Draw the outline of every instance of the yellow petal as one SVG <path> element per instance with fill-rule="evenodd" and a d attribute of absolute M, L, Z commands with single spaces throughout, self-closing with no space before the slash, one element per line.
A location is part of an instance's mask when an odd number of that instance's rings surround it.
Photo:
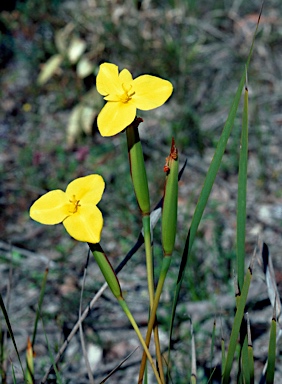
<path fill-rule="evenodd" d="M 59 190 L 55 190 L 47 193 L 34 202 L 30 209 L 30 217 L 34 220 L 39 222 L 43 224 L 52 225 L 57 224 L 63 221 L 69 214 L 69 200 L 65 192 Z"/>
<path fill-rule="evenodd" d="M 120 72 L 119 77 L 119 79 L 122 85 L 123 82 L 124 83 L 131 83 L 133 80 L 131 73 L 126 69 L 124 69 Z"/>
<path fill-rule="evenodd" d="M 81 205 L 90 204 L 98 205 L 96 204 L 101 200 L 104 189 L 104 187 L 102 188 L 98 188 L 94 190 L 88 192 L 80 199 Z"/>
<path fill-rule="evenodd" d="M 105 183 L 102 177 L 96 174 L 92 174 L 87 176 L 81 177 L 74 180 L 68 185 L 66 190 L 66 194 L 70 201 L 74 195 L 76 200 L 79 200 L 82 205 L 84 200 L 86 197 L 87 202 L 91 203 L 95 205 L 100 201 L 105 187 Z"/>
<path fill-rule="evenodd" d="M 148 110 L 156 108 L 160 106 L 165 103 L 172 93 L 173 89 L 172 84 L 168 81 L 154 76 L 146 75 L 142 75 L 133 80 L 133 85 L 135 93 L 132 97 L 132 101 L 134 101 L 136 108 L 142 110 Z"/>
<path fill-rule="evenodd" d="M 126 103 L 118 102 L 108 102 L 103 108 L 98 116 L 97 123 L 101 136 L 111 136 L 115 135 L 125 129 L 128 125 L 132 123 L 136 115 L 136 108 L 134 105 L 133 100 L 131 100 Z"/>
<path fill-rule="evenodd" d="M 93 204 L 85 204 L 87 205 L 82 205 L 76 213 L 66 218 L 63 223 L 68 233 L 75 239 L 79 241 L 86 242 L 96 243 L 100 242 L 101 235 L 103 224 L 103 219 L 101 211 Z"/>
<path fill-rule="evenodd" d="M 106 96 L 110 94 L 120 94 L 123 92 L 119 78 L 118 68 L 119 67 L 114 64 L 108 63 L 104 63 L 100 65 L 100 67 L 96 80 L 96 86 L 97 90 L 101 95 Z"/>

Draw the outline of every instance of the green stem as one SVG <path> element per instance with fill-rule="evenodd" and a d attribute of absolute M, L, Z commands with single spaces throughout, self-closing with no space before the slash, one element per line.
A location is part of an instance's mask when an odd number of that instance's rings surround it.
<path fill-rule="evenodd" d="M 118 300 L 118 301 L 120 305 L 124 311 L 136 333 L 144 350 L 149 361 L 152 367 L 154 373 L 157 380 L 158 384 L 163 384 L 162 380 L 161 380 L 158 372 L 148 348 L 136 323 L 134 318 L 131 313 L 125 301 L 121 296 Z"/>
<path fill-rule="evenodd" d="M 154 299 L 154 280 L 153 261 L 150 220 L 150 201 L 148 183 L 142 147 L 139 136 L 138 127 L 142 119 L 136 118 L 132 124 L 128 126 L 126 130 L 128 149 L 130 169 L 132 181 L 136 197 L 142 216 L 146 261 L 148 288 L 150 307 L 150 311 L 152 310 Z M 159 338 L 157 325 L 155 325 L 154 332 L 156 352 L 159 366 L 162 364 L 160 360 L 161 358 Z"/>
<path fill-rule="evenodd" d="M 160 378 L 149 351 L 137 325 L 134 318 L 131 313 L 125 301 L 122 296 L 122 292 L 119 283 L 118 279 L 109 261 L 100 244 L 95 244 L 89 243 L 89 246 L 102 273 L 112 292 L 117 299 L 122 308 L 130 321 L 143 347 L 147 357 L 149 361 L 152 366 L 154 373 L 157 379 L 160 384 L 165 383 Z M 150 220 L 149 223 L 150 226 Z M 156 347 L 157 350 L 157 344 Z"/>
<path fill-rule="evenodd" d="M 152 308 L 147 330 L 145 341 L 147 346 L 149 347 L 151 336 L 152 331 L 154 326 L 156 317 L 156 313 L 165 280 L 171 261 L 171 256 L 167 256 L 163 258 L 162 267 L 155 295 L 154 303 Z M 142 359 L 140 367 L 139 374 L 138 384 L 142 382 L 145 370 L 146 362 L 146 358 L 147 358 L 145 353 L 143 353 Z M 159 369 L 162 380 L 165 381 L 163 371 L 161 356 L 159 360 L 158 358 Z"/>
<path fill-rule="evenodd" d="M 151 328 L 149 338 L 146 342 L 146 345 L 149 346 L 151 333 L 152 333 L 152 328 L 154 328 L 154 338 L 155 344 L 156 354 L 158 365 L 159 370 L 162 381 L 164 382 L 164 377 L 162 361 L 160 344 L 159 337 L 158 328 L 156 320 L 156 315 L 157 305 L 154 310 L 155 303 L 154 284 L 154 276 L 153 261 L 151 239 L 150 217 L 151 216 L 147 215 L 143 217 L 143 221 L 144 239 L 146 259 L 147 274 L 148 288 L 150 304 L 150 310 L 149 323 Z M 144 370 L 146 363 L 146 355 L 145 353 L 142 359 L 144 362 Z M 141 366 L 142 368 L 142 361 Z"/>
<path fill-rule="evenodd" d="M 154 301 L 154 279 L 153 260 L 152 249 L 151 238 L 150 219 L 150 215 L 146 215 L 142 217 L 142 218 L 144 234 L 144 240 L 146 259 L 147 274 L 148 288 L 150 304 L 150 308 L 152 309 Z"/>
<path fill-rule="evenodd" d="M 148 183 L 147 176 L 144 159 L 143 152 L 138 130 L 138 127 L 142 119 L 136 118 L 132 124 L 126 129 L 129 160 L 131 177 L 137 201 L 141 211 L 143 215 L 150 214 L 150 201 Z"/>
<path fill-rule="evenodd" d="M 138 130 L 138 125 L 143 120 L 136 118 L 132 124 L 126 128 L 130 170 L 131 176 L 136 198 L 142 214 L 143 227 L 144 231 L 144 238 L 146 257 L 149 299 L 150 299 L 150 308 L 152 308 L 154 299 L 153 265 L 153 261 L 151 239 L 150 216 L 150 202 L 147 176 L 143 153 Z"/>

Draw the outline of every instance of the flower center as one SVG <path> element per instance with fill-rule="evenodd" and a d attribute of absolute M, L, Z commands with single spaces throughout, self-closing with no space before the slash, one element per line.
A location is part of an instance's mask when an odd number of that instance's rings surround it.
<path fill-rule="evenodd" d="M 132 85 L 127 85 L 124 83 L 123 82 L 122 87 L 124 92 L 119 98 L 122 103 L 127 103 L 132 97 L 135 93 L 132 89 Z"/>
<path fill-rule="evenodd" d="M 69 200 L 71 204 L 69 208 L 69 212 L 74 214 L 75 213 L 77 212 L 79 206 L 82 206 L 79 204 L 80 200 L 77 200 L 74 194 L 72 200 Z"/>

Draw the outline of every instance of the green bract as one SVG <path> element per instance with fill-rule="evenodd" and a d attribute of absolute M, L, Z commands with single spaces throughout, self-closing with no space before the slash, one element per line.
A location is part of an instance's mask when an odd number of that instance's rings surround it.
<path fill-rule="evenodd" d="M 174 247 L 176 233 L 177 221 L 177 214 L 178 192 L 178 168 L 179 164 L 178 157 L 178 152 L 175 146 L 174 139 L 172 139 L 171 151 L 166 163 L 165 168 L 166 173 L 167 171 L 167 177 L 165 186 L 163 206 L 162 221 L 162 241 L 164 256 L 169 256 L 172 254 Z"/>

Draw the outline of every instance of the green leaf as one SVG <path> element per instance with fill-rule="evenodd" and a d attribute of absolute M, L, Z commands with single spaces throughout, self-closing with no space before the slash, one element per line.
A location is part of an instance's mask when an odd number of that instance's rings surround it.
<path fill-rule="evenodd" d="M 240 150 L 239 165 L 238 184 L 237 203 L 237 259 L 238 277 L 239 289 L 241 290 L 243 284 L 245 271 L 244 272 L 245 264 L 245 239 L 246 217 L 246 210 L 247 188 L 247 174 L 248 152 L 248 90 L 246 86 L 245 88 L 244 102 L 242 127 L 241 140 Z"/>
<path fill-rule="evenodd" d="M 221 135 L 214 155 L 205 179 L 204 184 L 199 197 L 196 208 L 193 215 L 191 225 L 188 231 L 181 262 L 172 306 L 169 336 L 170 344 L 169 342 L 168 365 L 169 365 L 170 348 L 172 335 L 173 326 L 179 294 L 183 279 L 187 263 L 198 228 L 204 211 L 208 201 L 211 190 L 221 163 L 223 155 L 225 151 L 227 143 L 233 127 L 242 92 L 244 87 L 246 76 L 253 50 L 255 38 L 257 32 L 259 21 L 258 21 L 247 60 L 245 68 L 238 87 L 228 116 Z"/>
<path fill-rule="evenodd" d="M 242 321 L 249 288 L 252 276 L 252 271 L 250 266 L 246 274 L 241 294 L 237 299 L 237 308 L 235 316 L 231 333 L 229 345 L 222 379 L 222 384 L 228 384 L 230 379 L 230 374 L 232 366 L 234 355 L 236 349 L 237 343 Z M 252 259 L 251 263 L 254 261 Z"/>
<path fill-rule="evenodd" d="M 275 318 L 273 318 L 271 324 L 270 335 L 269 344 L 268 355 L 268 359 L 266 375 L 266 384 L 273 384 L 274 380 L 275 369 L 276 351 L 276 331 L 277 323 Z"/>
<path fill-rule="evenodd" d="M 166 178 L 164 194 L 163 206 L 162 219 L 162 243 L 164 254 L 164 256 L 171 256 L 174 248 L 176 234 L 177 222 L 178 193 L 178 169 L 179 161 L 178 157 L 177 150 L 174 143 L 174 139 L 172 139 L 171 151 L 168 158 L 169 168 L 168 173 Z"/>
<path fill-rule="evenodd" d="M 0 306 L 5 319 L 8 330 L 9 333 L 11 338 L 17 355 L 21 368 L 23 374 L 23 378 L 25 376 L 22 364 L 18 350 L 16 343 L 11 325 L 8 314 L 6 310 L 4 302 L 1 293 L 0 296 Z"/>
<path fill-rule="evenodd" d="M 253 384 L 254 384 L 254 361 L 253 348 L 251 334 L 250 322 L 249 320 L 248 313 L 246 313 L 247 321 L 247 326 L 248 344 L 248 359 L 249 365 L 250 383 Z"/>

